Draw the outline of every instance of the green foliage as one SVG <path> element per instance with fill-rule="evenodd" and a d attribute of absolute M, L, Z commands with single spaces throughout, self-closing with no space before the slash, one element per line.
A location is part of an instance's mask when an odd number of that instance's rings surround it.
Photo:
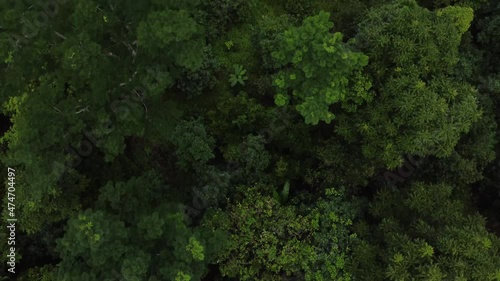
<path fill-rule="evenodd" d="M 275 189 L 273 191 L 273 199 L 274 199 L 281 204 L 283 204 L 287 201 L 289 196 L 290 182 L 291 181 L 287 180 L 286 181 L 281 192 L 277 193 L 279 192 Z"/>
<path fill-rule="evenodd" d="M 70 219 L 64 236 L 59 242 L 58 248 L 62 257 L 57 280 L 115 280 L 120 277 L 129 280 L 154 280 L 152 278 L 159 280 L 199 280 L 205 274 L 207 264 L 213 261 L 215 252 L 224 234 L 218 230 L 214 232 L 204 229 L 186 227 L 180 205 L 163 200 L 161 195 L 164 190 L 156 175 L 148 174 L 142 177 L 133 178 L 126 182 L 109 183 L 101 189 L 96 209 L 89 209 Z"/>
<path fill-rule="evenodd" d="M 263 16 L 262 19 L 257 22 L 256 25 L 252 40 L 257 48 L 260 56 L 261 66 L 262 70 L 272 70 L 275 66 L 275 62 L 272 56 L 272 52 L 276 50 L 276 46 L 283 41 L 284 33 L 289 27 L 291 23 L 289 16 L 285 15 L 276 16 Z"/>
<path fill-rule="evenodd" d="M 364 280 L 401 280 L 407 278 L 415 278 L 415 280 L 497 280 L 500 269 L 500 239 L 487 231 L 484 219 L 476 213 L 470 213 L 464 206 L 463 197 L 449 185 L 443 184 L 433 184 L 415 183 L 407 189 L 395 191 L 384 190 L 378 193 L 371 208 L 371 212 L 380 223 L 371 231 L 366 233 L 365 242 L 355 247 L 350 267 L 354 277 Z"/>
<path fill-rule="evenodd" d="M 246 69 L 242 68 L 244 67 L 240 65 L 233 65 L 234 73 L 232 74 L 230 74 L 229 82 L 231 83 L 231 87 L 233 87 L 237 84 L 239 84 L 243 86 L 245 85 L 245 80 L 248 80 L 248 76 L 244 75 L 246 74 Z"/>
<path fill-rule="evenodd" d="M 435 159 L 426 163 L 421 169 L 421 174 L 420 178 L 424 179 L 427 178 L 432 179 L 435 174 L 440 174 L 441 180 L 451 184 L 462 185 L 475 183 L 483 179 L 484 170 L 495 158 L 495 147 L 498 143 L 495 132 L 497 131 L 498 127 L 495 120 L 494 105 L 489 97 L 481 93 L 479 101 L 483 114 L 480 120 L 472 125 L 470 132 L 462 137 L 449 158 Z"/>
<path fill-rule="evenodd" d="M 371 61 L 369 68 L 375 78 L 384 78 L 390 75 L 408 71 L 416 71 L 421 75 L 429 75 L 441 72 L 445 74 L 454 67 L 458 59 L 458 48 L 462 35 L 468 28 L 473 17 L 473 9 L 452 6 L 433 12 L 419 6 L 413 0 L 401 0 L 372 10 L 368 15 L 367 19 L 360 24 L 360 31 L 356 38 L 355 44 L 363 50 L 365 50 Z"/>
<path fill-rule="evenodd" d="M 344 281 L 355 280 L 347 269 L 346 265 L 350 252 L 351 245 L 356 241 L 357 234 L 351 232 L 350 228 L 354 220 L 358 214 L 359 206 L 357 200 L 352 200 L 347 197 L 345 188 L 326 188 L 324 197 L 319 199 L 313 206 L 310 211 L 310 216 L 313 217 L 312 223 L 316 230 L 312 235 L 313 240 L 312 244 L 316 247 L 317 259 L 311 263 L 309 268 L 304 271 L 305 280 L 309 281 L 337 280 Z"/>
<path fill-rule="evenodd" d="M 18 179 L 20 200 L 21 204 L 27 207 L 22 211 L 26 214 L 26 225 L 20 224 L 29 232 L 34 231 L 36 227 L 29 226 L 34 211 L 44 209 L 43 215 L 33 221 L 35 223 L 42 223 L 52 216 L 45 216 L 52 213 L 54 217 L 60 217 L 61 213 L 68 212 L 68 209 L 56 208 L 67 204 L 78 196 L 78 180 L 73 182 L 73 188 L 74 194 L 69 193 L 65 194 L 66 199 L 52 205 L 52 208 L 43 208 L 43 203 L 61 196 L 61 188 L 56 185 L 61 175 L 54 173 L 54 163 L 64 163 L 65 158 L 61 146 L 70 144 L 74 142 L 74 138 L 84 125 L 83 121 L 73 111 L 64 117 L 54 110 L 50 111 L 51 104 L 57 104 L 62 95 L 50 94 L 64 86 L 58 81 L 51 81 L 48 74 L 45 79 L 41 80 L 37 88 L 34 82 L 26 86 L 25 94 L 10 98 L 8 103 L 4 105 L 5 112 L 9 114 L 14 125 L 10 129 L 2 138 L 2 142 L 7 144 L 9 148 L 8 154 L 1 160 L 7 165 L 12 166 L 25 165 L 22 176 Z M 75 99 L 71 98 L 62 101 L 71 107 L 71 102 L 76 107 Z M 51 98 L 42 98 L 44 93 L 51 96 Z M 36 87 L 40 94 L 34 95 Z M 31 110 L 32 114 L 23 114 Z M 63 129 L 68 126 L 67 130 Z"/>
<path fill-rule="evenodd" d="M 498 1 L 442 0 L 278 0 L 167 0 L 135 1 L 59 0 L 25 1 L 0 1 L 0 108 L 0 174 L 3 220 L 9 214 L 5 168 L 16 168 L 15 212 L 16 218 L 16 273 L 0 280 L 31 281 L 109 281 L 294 280 L 315 281 L 338 280 L 500 280 L 500 195 L 500 145 L 498 141 L 500 116 L 500 7 Z M 400 177 L 390 191 L 383 183 L 387 167 Z M 0 271 L 6 273 L 8 256 L 3 255 Z M 400 167 L 407 157 L 418 160 Z M 8 232 L 1 231 L 0 240 L 7 241 Z M 8 253 L 8 243 L 2 243 L 0 251 Z"/>
<path fill-rule="evenodd" d="M 489 1 L 485 0 L 473 0 L 475 1 L 469 0 L 420 0 L 418 1 L 420 5 L 429 8 L 441 8 L 453 5 L 456 6 L 461 6 L 470 7 L 474 9 L 480 8 L 482 4 L 483 5 Z"/>
<path fill-rule="evenodd" d="M 46 265 L 42 267 L 38 267 L 30 268 L 26 276 L 19 277 L 17 280 L 20 281 L 55 281 L 55 270 L 53 266 L 51 265 Z"/>
<path fill-rule="evenodd" d="M 500 38 L 500 4 L 492 1 L 487 5 L 485 7 L 484 12 L 487 15 L 480 19 L 479 19 L 477 24 L 478 28 L 477 40 L 480 46 L 481 46 L 485 53 L 484 61 L 483 65 L 487 68 L 488 72 L 498 73 L 500 69 L 498 62 L 499 62 L 500 54 L 499 49 L 500 47 L 498 38 Z"/>
<path fill-rule="evenodd" d="M 3 39 L 11 32 L 26 33 L 28 29 L 37 29 L 30 38 L 24 38 L 22 46 L 11 46 L 8 40 L 1 43 L 9 64 L 0 66 L 6 71 L 1 77 L 3 87 L 0 94 L 3 111 L 11 118 L 13 125 L 1 141 L 9 146 L 6 157 L 2 161 L 20 169 L 23 176 L 20 180 L 19 204 L 23 207 L 19 214 L 27 219 L 20 223 L 20 227 L 30 232 L 38 231 L 40 225 L 65 218 L 80 206 L 79 197 L 86 187 L 81 165 L 85 157 L 97 154 L 109 162 L 125 151 L 125 139 L 131 136 L 143 137 L 148 121 L 160 127 L 170 121 L 171 116 L 166 115 L 160 98 L 166 88 L 173 85 L 180 69 L 194 69 L 197 63 L 192 61 L 205 44 L 197 24 L 190 21 L 171 32 L 165 29 L 156 29 L 157 33 L 151 35 L 151 30 L 143 30 L 150 26 L 163 25 L 163 19 L 173 24 L 191 17 L 186 9 L 191 5 L 171 5 L 172 9 L 183 7 L 183 12 L 171 10 L 147 13 L 148 3 L 140 7 L 120 1 L 112 5 L 99 6 L 96 2 L 79 0 L 51 5 L 48 9 L 56 9 L 57 16 L 48 17 L 47 25 L 36 27 L 35 19 L 47 7 L 27 5 L 7 5 L 10 15 L 2 26 L 10 28 L 1 34 Z M 155 53 L 156 48 L 180 48 L 176 54 Z M 151 72 L 162 81 L 155 84 L 146 78 Z M 147 73 L 152 59 L 163 63 Z M 132 89 L 145 81 L 146 93 Z M 136 39 L 141 48 L 150 50 L 138 56 Z M 20 19 L 26 10 L 29 22 L 24 22 Z M 186 40 L 170 41 L 173 35 Z M 148 115 L 161 118 L 154 120 L 144 118 Z M 195 53 L 186 51 L 195 45 Z M 138 20 L 138 15 L 144 15 L 144 20 Z M 128 8 L 137 8 L 131 14 Z"/>
<path fill-rule="evenodd" d="M 346 201 L 344 190 L 327 189 L 326 198 L 320 199 L 312 208 L 299 208 L 295 206 L 283 205 L 266 194 L 265 188 L 256 186 L 238 188 L 238 195 L 243 195 L 242 199 L 231 203 L 226 212 L 219 210 L 212 210 L 204 222 L 205 226 L 216 229 L 221 228 L 231 232 L 231 237 L 228 249 L 219 256 L 220 262 L 219 266 L 223 275 L 241 280 L 282 280 L 283 276 L 291 276 L 300 277 L 307 281 L 334 280 L 351 280 L 349 274 L 345 272 L 344 267 L 345 261 L 351 240 L 355 238 L 348 230 L 356 214 L 356 208 Z"/>
<path fill-rule="evenodd" d="M 239 174 L 245 179 L 250 179 L 262 175 L 264 171 L 270 164 L 270 157 L 269 153 L 265 148 L 265 141 L 263 136 L 259 135 L 260 136 L 249 135 L 241 143 L 230 145 L 223 151 L 224 157 L 227 162 L 236 164 L 237 168 L 234 174 Z"/>
<path fill-rule="evenodd" d="M 204 92 L 212 90 L 214 88 L 216 81 L 215 73 L 213 73 L 219 69 L 219 64 L 215 58 L 210 47 L 206 47 L 204 53 L 204 57 L 203 62 L 200 68 L 194 71 L 190 70 L 185 70 L 177 82 L 176 87 L 184 94 L 189 98 L 195 97 L 200 95 Z"/>
<path fill-rule="evenodd" d="M 287 30 L 273 55 L 280 66 L 292 66 L 279 72 L 273 80 L 278 90 L 274 100 L 277 105 L 282 106 L 289 102 L 290 97 L 288 93 L 292 92 L 294 97 L 301 102 L 295 107 L 305 118 L 305 123 L 316 125 L 320 121 L 331 122 L 336 116 L 329 110 L 329 106 L 336 103 L 352 100 L 357 104 L 370 99 L 370 95 L 367 91 L 370 87 L 369 81 L 363 79 L 360 71 L 368 62 L 368 57 L 360 53 L 352 51 L 342 42 L 342 33 L 331 34 L 329 30 L 334 26 L 329 20 L 329 13 L 322 12 L 317 15 L 304 20 L 302 26 Z M 354 83 L 358 86 L 350 90 L 349 83 Z"/>
<path fill-rule="evenodd" d="M 252 98 L 245 92 L 241 92 L 235 96 L 229 94 L 226 96 L 221 96 L 221 98 L 214 109 L 210 110 L 207 114 L 210 121 L 210 128 L 214 135 L 225 136 L 220 140 L 224 143 L 235 143 L 241 140 L 240 136 L 254 133 L 265 126 L 272 116 L 272 112 L 259 103 L 256 99 Z"/>
<path fill-rule="evenodd" d="M 188 167 L 199 168 L 203 167 L 207 162 L 214 157 L 213 150 L 215 144 L 215 140 L 211 136 L 207 134 L 205 127 L 200 119 L 194 120 L 195 119 L 187 121 L 183 120 L 177 125 L 172 135 L 171 141 L 175 145 L 176 149 L 175 153 L 178 159 L 177 164 L 183 169 L 187 169 Z"/>
<path fill-rule="evenodd" d="M 204 224 L 217 228 L 225 229 L 231 233 L 231 238 L 228 242 L 229 248 L 219 256 L 220 261 L 219 266 L 221 273 L 226 276 L 240 280 L 282 280 L 282 274 L 290 275 L 299 273 L 306 260 L 315 258 L 314 247 L 303 242 L 301 237 L 308 237 L 313 229 L 310 219 L 299 214 L 294 206 L 288 206 L 280 207 L 279 203 L 269 196 L 264 195 L 255 187 L 242 187 L 237 190 L 245 196 L 241 202 L 234 202 L 226 211 L 214 210 Z"/>
<path fill-rule="evenodd" d="M 173 62 L 178 66 L 194 71 L 201 67 L 203 60 L 203 52 L 205 44 L 201 27 L 190 14 L 187 10 L 164 10 L 150 13 L 145 21 L 141 22 L 137 31 L 139 46 L 145 49 L 150 57 L 157 57 L 161 54 L 162 59 Z"/>
<path fill-rule="evenodd" d="M 252 24 L 243 24 L 243 25 L 235 27 L 230 30 L 222 36 L 218 38 L 218 40 L 214 42 L 214 47 L 216 58 L 220 64 L 226 68 L 228 72 L 234 71 L 234 65 L 244 65 L 250 72 L 259 67 L 257 63 L 258 58 L 257 53 L 253 44 L 251 35 L 254 28 Z M 229 41 L 233 43 L 230 49 L 227 47 L 225 43 Z"/>
<path fill-rule="evenodd" d="M 214 39 L 224 33 L 229 29 L 239 24 L 245 20 L 250 16 L 250 8 L 253 1 L 237 0 L 209 0 L 202 2 L 200 12 L 199 10 L 201 20 L 207 28 L 208 37 Z"/>
<path fill-rule="evenodd" d="M 336 131 L 350 142 L 357 140 L 363 143 L 362 147 L 364 156 L 377 160 L 390 169 L 397 167 L 402 164 L 402 155 L 408 154 L 421 156 L 434 155 L 438 157 L 449 156 L 463 133 L 467 133 L 481 115 L 477 102 L 477 90 L 470 84 L 455 80 L 450 74 L 455 68 L 458 61 L 458 48 L 462 35 L 467 29 L 472 18 L 471 8 L 451 7 L 432 12 L 418 6 L 414 1 L 406 0 L 385 5 L 371 11 L 366 19 L 361 25 L 355 44 L 369 55 L 371 62 L 367 69 L 373 78 L 378 94 L 374 101 L 361 109 L 355 114 L 344 114 L 340 117 Z"/>
<path fill-rule="evenodd" d="M 343 33 L 347 39 L 355 36 L 358 31 L 358 24 L 364 20 L 369 10 L 381 5 L 386 4 L 390 0 L 337 0 L 333 1 L 324 1 L 325 5 L 330 5 L 323 9 L 331 13 L 331 19 L 335 24 L 335 30 Z"/>
<path fill-rule="evenodd" d="M 16 185 L 16 198 L 19 208 L 16 214 L 22 223 L 19 224 L 20 229 L 31 235 L 39 231 L 45 226 L 65 219 L 75 212 L 80 210 L 81 205 L 79 196 L 88 188 L 89 183 L 89 179 L 77 173 L 73 170 L 70 170 L 59 179 L 63 182 L 59 185 L 51 184 L 48 188 L 45 194 L 37 194 L 41 189 L 35 190 L 32 187 L 40 187 L 32 183 L 22 176 L 18 178 Z M 41 175 L 30 175 L 33 180 Z"/>
<path fill-rule="evenodd" d="M 228 50 L 232 50 L 231 49 L 234 45 L 233 41 L 231 40 L 227 41 L 226 40 L 225 44 Z"/>
<path fill-rule="evenodd" d="M 301 0 L 293 1 L 281 0 L 280 3 L 284 8 L 287 13 L 301 20 L 310 15 L 313 9 L 313 5 L 315 4 L 313 0 Z"/>
<path fill-rule="evenodd" d="M 195 260 L 197 260 L 201 261 L 205 259 L 204 254 L 204 248 L 200 243 L 200 242 L 195 239 L 197 238 L 191 237 L 190 236 L 189 243 L 186 247 L 186 251 L 187 249 L 192 255 Z"/>
<path fill-rule="evenodd" d="M 312 153 L 318 162 L 316 166 L 308 170 L 305 178 L 309 184 L 313 185 L 321 183 L 325 181 L 330 184 L 335 186 L 340 185 L 350 188 L 354 188 L 358 186 L 364 186 L 368 185 L 369 179 L 375 175 L 376 171 L 376 162 L 365 159 L 360 148 L 355 146 L 349 146 L 337 139 L 332 138 L 326 141 L 322 141 L 312 148 L 310 153 Z"/>

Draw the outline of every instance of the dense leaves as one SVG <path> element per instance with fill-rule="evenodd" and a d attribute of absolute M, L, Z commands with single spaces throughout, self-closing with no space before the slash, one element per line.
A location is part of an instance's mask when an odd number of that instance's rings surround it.
<path fill-rule="evenodd" d="M 457 280 L 500 281 L 500 66 L 500 3 L 496 0 L 295 0 L 188 0 L 184 1 L 80 0 L 0 1 L 0 166 L 1 220 L 15 219 L 15 232 L 5 226 L 0 233 L 0 280 L 136 281 L 331 280 Z"/>
<path fill-rule="evenodd" d="M 364 280 L 399 280 L 407 278 L 413 278 L 417 280 L 498 280 L 500 276 L 500 239 L 487 231 L 484 219 L 476 213 L 472 213 L 464 207 L 464 200 L 453 187 L 445 184 L 433 184 L 415 183 L 406 189 L 397 192 L 386 190 L 379 192 L 371 207 L 371 212 L 380 223 L 373 232 L 364 232 L 368 241 L 374 241 L 369 244 L 364 241 L 355 249 L 352 268 L 356 276 L 360 276 Z"/>
<path fill-rule="evenodd" d="M 162 187 L 154 175 L 147 175 L 139 178 L 133 178 L 126 182 L 109 183 L 101 189 L 96 209 L 82 212 L 69 220 L 66 233 L 59 243 L 62 261 L 59 270 L 59 280 L 115 280 L 119 277 L 129 280 L 178 280 L 179 275 L 188 280 L 199 280 L 206 270 L 205 265 L 211 262 L 218 244 L 223 240 L 223 233 L 215 229 L 213 235 L 208 230 L 190 229 L 185 225 L 184 216 L 179 206 L 162 198 Z"/>
<path fill-rule="evenodd" d="M 220 255 L 221 271 L 223 275 L 244 280 L 283 280 L 284 276 L 300 276 L 306 280 L 350 280 L 350 275 L 343 270 L 351 240 L 356 236 L 349 233 L 348 228 L 356 214 L 354 206 L 345 202 L 345 195 L 341 190 L 327 189 L 325 199 L 320 199 L 314 208 L 297 207 L 288 205 L 282 205 L 271 196 L 259 194 L 266 191 L 262 186 L 237 188 L 239 194 L 244 194 L 244 198 L 238 202 L 232 202 L 226 211 L 212 210 L 203 224 L 214 229 L 223 229 L 231 232 L 231 238 L 228 242 L 228 249 Z"/>
<path fill-rule="evenodd" d="M 306 123 L 315 125 L 320 121 L 331 122 L 336 115 L 329 111 L 329 106 L 335 103 L 352 100 L 359 104 L 371 97 L 367 91 L 370 87 L 370 82 L 361 76 L 360 71 L 368 62 L 368 58 L 363 54 L 351 51 L 342 41 L 342 33 L 336 33 L 332 34 L 328 31 L 333 27 L 333 23 L 329 22 L 329 13 L 322 12 L 318 15 L 305 19 L 301 27 L 289 29 L 284 34 L 273 56 L 280 67 L 292 64 L 292 68 L 280 71 L 276 76 L 274 82 L 277 88 L 277 93 L 275 97 L 275 102 L 279 107 L 288 103 L 290 99 L 288 92 L 292 92 L 293 97 L 301 102 L 295 107 L 304 117 Z M 353 90 L 348 87 L 350 83 L 356 84 Z"/>
<path fill-rule="evenodd" d="M 477 91 L 472 85 L 457 80 L 450 76 L 459 59 L 458 49 L 462 35 L 468 28 L 472 19 L 472 12 L 471 8 L 451 7 L 432 12 L 419 6 L 413 1 L 396 1 L 396 3 L 382 6 L 371 11 L 365 21 L 360 24 L 360 31 L 355 44 L 365 51 L 371 60 L 369 71 L 377 88 L 377 96 L 374 101 L 356 113 L 342 116 L 337 131 L 349 141 L 363 140 L 363 152 L 367 157 L 379 160 L 389 168 L 395 168 L 402 164 L 402 155 L 407 154 L 443 157 L 449 156 L 460 138 L 461 134 L 469 131 L 473 123 L 482 115 L 477 104 Z"/>

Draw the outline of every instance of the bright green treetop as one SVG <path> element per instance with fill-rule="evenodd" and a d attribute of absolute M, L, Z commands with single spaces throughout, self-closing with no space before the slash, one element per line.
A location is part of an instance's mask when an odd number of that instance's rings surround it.
<path fill-rule="evenodd" d="M 330 33 L 333 24 L 329 20 L 329 13 L 322 12 L 317 15 L 305 19 L 301 27 L 293 27 L 287 30 L 278 45 L 276 50 L 273 54 L 277 64 L 283 68 L 274 78 L 274 83 L 277 89 L 275 100 L 276 105 L 282 106 L 290 102 L 291 98 L 296 99 L 296 108 L 305 118 L 305 123 L 315 125 L 320 121 L 331 122 L 336 116 L 329 109 L 330 105 L 350 100 L 360 103 L 364 100 L 369 100 L 368 90 L 371 84 L 363 78 L 360 72 L 368 62 L 368 57 L 361 53 L 352 51 L 342 41 L 342 33 Z M 355 89 L 350 88 L 351 83 L 355 84 Z"/>

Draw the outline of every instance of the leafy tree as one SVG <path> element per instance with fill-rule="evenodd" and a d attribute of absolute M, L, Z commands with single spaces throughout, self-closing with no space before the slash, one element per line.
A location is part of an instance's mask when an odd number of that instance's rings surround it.
<path fill-rule="evenodd" d="M 196 70 L 201 67 L 203 60 L 203 52 L 205 44 L 203 36 L 202 28 L 190 14 L 187 9 L 175 10 L 167 9 L 165 10 L 151 12 L 148 16 L 146 20 L 140 23 L 137 30 L 138 44 L 146 49 L 148 56 L 155 58 L 161 58 L 169 62 L 173 62 L 177 66 L 186 68 L 190 70 Z M 175 68 L 169 71 L 175 72 Z"/>
<path fill-rule="evenodd" d="M 350 280 L 350 276 L 344 269 L 344 265 L 351 240 L 355 237 L 347 230 L 356 214 L 356 208 L 345 200 L 345 194 L 343 190 L 328 189 L 325 198 L 320 199 L 313 207 L 298 207 L 298 202 L 293 202 L 297 205 L 282 205 L 276 200 L 267 194 L 263 186 L 241 187 L 237 189 L 239 201 L 232 201 L 225 212 L 219 209 L 211 210 L 204 221 L 203 225 L 210 228 L 227 230 L 231 235 L 227 250 L 221 253 L 219 267 L 223 275 L 241 280 L 282 280 L 286 275 L 312 281 L 329 280 Z"/>
<path fill-rule="evenodd" d="M 224 151 L 224 157 L 227 162 L 237 164 L 237 170 L 233 172 L 240 174 L 244 182 L 256 176 L 262 175 L 264 171 L 270 164 L 270 153 L 264 148 L 265 141 L 262 135 L 257 136 L 249 135 L 244 140 L 244 141 L 238 144 L 228 146 Z"/>
<path fill-rule="evenodd" d="M 94 1 L 74 1 L 56 4 L 58 8 L 50 8 L 55 15 L 48 18 L 46 23 L 37 27 L 36 20 L 41 20 L 48 12 L 30 8 L 34 6 L 23 1 L 15 5 L 6 5 L 10 16 L 5 21 L 6 30 L 2 30 L 2 56 L 10 58 L 0 66 L 6 73 L 1 77 L 3 86 L 1 93 L 2 109 L 11 118 L 13 126 L 1 140 L 9 146 L 4 162 L 19 168 L 23 177 L 20 182 L 20 203 L 23 207 L 19 214 L 26 218 L 20 226 L 30 232 L 38 230 L 31 222 L 41 224 L 66 217 L 78 204 L 77 199 L 85 184 L 84 178 L 75 170 L 90 153 L 100 150 L 106 160 L 110 161 L 125 150 L 125 138 L 132 135 L 143 136 L 145 103 L 127 100 L 123 92 L 132 90 L 129 83 L 134 78 L 135 60 L 137 56 L 132 39 L 137 36 L 124 21 L 123 14 L 114 13 L 114 6 L 102 8 Z M 9 34 L 15 33 L 19 34 L 24 31 L 24 38 L 19 39 L 22 45 L 10 44 Z M 27 28 L 33 29 L 33 36 L 27 36 Z"/>
<path fill-rule="evenodd" d="M 264 0 L 108 1 L 94 0 L 0 1 L 0 110 L 0 169 L 16 168 L 16 224 L 17 276 L 7 275 L 6 255 L 2 259 L 0 280 L 142 280 L 155 281 L 248 280 L 489 280 L 500 280 L 500 230 L 499 141 L 500 104 L 499 1 L 441 0 L 314 0 L 280 1 Z M 382 183 L 385 169 L 396 169 L 407 158 L 419 158 L 403 184 L 387 189 Z M 0 208 L 4 220 L 9 211 L 4 203 Z M 0 186 L 3 202 L 8 202 L 5 187 Z M 7 240 L 8 233 L 2 230 L 0 240 Z M 4 253 L 9 246 L 4 242 L 0 248 Z"/>
<path fill-rule="evenodd" d="M 290 275 L 299 272 L 307 259 L 315 258 L 313 246 L 304 244 L 301 240 L 309 236 L 312 229 L 310 219 L 297 213 L 296 207 L 290 206 L 282 206 L 270 196 L 261 195 L 257 187 L 242 187 L 237 190 L 244 196 L 243 201 L 234 203 L 225 211 L 214 209 L 203 224 L 214 229 L 223 229 L 231 232 L 231 239 L 228 243 L 228 249 L 219 256 L 220 263 L 219 267 L 222 275 L 241 280 L 282 280 L 282 274 Z"/>
<path fill-rule="evenodd" d="M 424 280 L 500 280 L 500 239 L 486 230 L 484 217 L 467 209 L 463 193 L 446 184 L 426 184 L 418 182 L 402 190 L 391 191 L 386 188 L 378 193 L 370 209 L 372 214 L 379 223 L 372 228 L 358 228 L 358 232 L 364 240 L 355 247 L 351 260 L 350 269 L 354 277 L 363 280 L 401 280 L 405 279 Z"/>
<path fill-rule="evenodd" d="M 351 247 L 355 242 L 357 238 L 357 234 L 351 232 L 351 228 L 353 221 L 357 218 L 360 202 L 348 197 L 345 188 L 326 188 L 324 194 L 324 196 L 314 203 L 310 210 L 310 216 L 315 217 L 312 221 L 313 226 L 317 227 L 312 236 L 313 237 L 312 244 L 314 245 L 317 256 L 316 260 L 311 260 L 309 268 L 304 271 L 305 280 L 315 281 L 332 280 L 346 281 L 353 280 L 353 277 L 346 267 L 347 260 L 351 253 Z"/>
<path fill-rule="evenodd" d="M 331 6 L 325 9 L 331 12 L 331 19 L 335 24 L 335 30 L 343 33 L 346 38 L 351 38 L 355 36 L 358 31 L 358 24 L 363 21 L 370 9 L 383 5 L 391 1 L 383 0 L 338 0 L 329 3 Z"/>
<path fill-rule="evenodd" d="M 23 218 L 21 227 L 30 232 L 38 231 L 40 225 L 65 218 L 80 206 L 79 197 L 87 188 L 82 163 L 90 154 L 103 153 L 98 156 L 109 162 L 125 151 L 127 138 L 147 136 L 154 142 L 164 141 L 171 131 L 180 108 L 172 108 L 173 102 L 164 100 L 165 89 L 172 87 L 184 72 L 200 70 L 203 61 L 205 43 L 203 30 L 193 17 L 197 1 L 185 1 L 178 3 L 171 1 L 147 1 L 141 5 L 125 0 L 103 5 L 100 1 L 78 1 L 59 1 L 47 11 L 40 11 L 46 8 L 23 1 L 13 5 L 2 3 L 8 12 L 2 27 L 0 50 L 5 61 L 1 66 L 5 73 L 1 78 L 3 87 L 0 93 L 3 111 L 10 117 L 14 125 L 1 140 L 9 146 L 4 162 L 21 170 L 19 202 L 22 207 L 20 214 Z M 37 23 L 50 10 L 57 15 L 51 16 L 45 24 Z M 24 35 L 18 38 L 18 46 L 9 39 L 12 34 L 22 34 L 24 29 Z M 28 31 L 33 31 L 34 36 L 26 36 Z"/>
<path fill-rule="evenodd" d="M 58 248 L 61 254 L 62 261 L 59 267 L 58 280 L 117 280 L 122 277 L 128 280 L 199 280 L 206 272 L 206 266 L 211 262 L 224 236 L 218 229 L 213 232 L 199 228 L 190 228 L 185 225 L 182 209 L 178 204 L 166 201 L 162 196 L 165 191 L 155 174 L 151 173 L 138 178 L 133 178 L 126 182 L 109 183 L 101 189 L 96 208 L 87 210 L 70 219 L 64 237 L 59 241 Z"/>
<path fill-rule="evenodd" d="M 313 9 L 313 5 L 315 4 L 313 0 L 300 0 L 296 1 L 279 1 L 280 3 L 284 8 L 286 12 L 292 16 L 297 18 L 301 20 L 306 17 L 310 15 Z"/>
<path fill-rule="evenodd" d="M 308 183 L 313 186 L 322 182 L 326 182 L 335 186 L 344 186 L 350 188 L 368 185 L 370 179 L 374 176 L 377 171 L 377 166 L 375 162 L 365 158 L 360 148 L 353 145 L 346 144 L 338 138 L 331 138 L 327 140 L 322 140 L 312 147 L 309 153 L 317 160 L 313 167 L 307 169 L 305 178 Z"/>
<path fill-rule="evenodd" d="M 350 50 L 348 46 L 342 42 L 342 33 L 329 33 L 334 24 L 329 21 L 329 14 L 321 11 L 318 15 L 305 19 L 302 26 L 291 28 L 285 32 L 273 55 L 278 65 L 286 67 L 275 76 L 274 82 L 277 88 L 277 93 L 275 97 L 275 102 L 279 107 L 287 104 L 290 100 L 289 91 L 300 103 L 295 107 L 305 118 L 305 123 L 316 125 L 320 121 L 331 122 L 336 116 L 328 110 L 330 105 L 344 102 L 355 110 L 356 106 L 371 97 L 368 90 L 372 84 L 362 75 L 361 70 L 368 62 L 368 57 L 361 53 Z"/>
<path fill-rule="evenodd" d="M 498 143 L 496 136 L 498 126 L 495 120 L 494 105 L 491 99 L 483 93 L 479 95 L 479 104 L 483 113 L 481 119 L 472 125 L 470 132 L 463 136 L 458 143 L 449 157 L 443 158 L 428 158 L 419 170 L 419 179 L 423 179 L 433 180 L 437 174 L 442 181 L 459 185 L 465 185 L 475 183 L 483 179 L 486 167 L 496 158 L 495 147 Z"/>
<path fill-rule="evenodd" d="M 248 93 L 244 92 L 234 95 L 227 95 L 221 96 L 214 108 L 210 109 L 207 114 L 210 121 L 207 123 L 214 135 L 225 137 L 220 137 L 221 143 L 236 143 L 241 140 L 240 136 L 254 133 L 265 127 L 274 116 L 274 111 L 263 106 L 254 98 L 250 97 Z"/>
<path fill-rule="evenodd" d="M 251 13 L 250 7 L 254 1 L 234 0 L 208 0 L 201 3 L 198 13 L 200 20 L 207 28 L 206 32 L 209 38 L 214 39 L 232 27 L 241 23 L 246 19 L 248 19 Z"/>
<path fill-rule="evenodd" d="M 200 68 L 194 71 L 190 70 L 185 70 L 177 82 L 176 86 L 182 93 L 186 95 L 190 98 L 195 97 L 200 95 L 204 92 L 212 90 L 214 88 L 216 81 L 215 73 L 213 73 L 219 69 L 219 62 L 215 58 L 211 47 L 207 46 L 204 51 L 204 57 L 203 62 Z"/>
<path fill-rule="evenodd" d="M 466 0 L 419 0 L 419 4 L 425 7 L 430 8 L 442 8 L 453 5 L 470 7 L 476 9 L 488 2 L 487 0 L 480 0 L 476 1 Z"/>
<path fill-rule="evenodd" d="M 455 80 L 450 73 L 455 69 L 458 59 L 458 49 L 462 35 L 468 28 L 473 16 L 472 9 L 452 6 L 433 12 L 419 6 L 413 0 L 402 0 L 373 9 L 362 23 L 354 44 L 370 57 L 370 64 L 367 69 L 372 77 L 377 95 L 373 101 L 354 114 L 341 114 L 336 131 L 351 143 L 362 143 L 363 154 L 368 158 L 375 159 L 387 167 L 392 169 L 402 164 L 402 156 L 406 154 L 422 156 L 434 155 L 438 157 L 449 156 L 463 133 L 467 133 L 481 115 L 477 102 L 477 90 L 470 84 Z"/>
<path fill-rule="evenodd" d="M 258 50 L 261 68 L 263 70 L 272 70 L 275 66 L 275 60 L 272 56 L 272 53 L 276 50 L 276 46 L 283 41 L 284 33 L 289 27 L 291 23 L 290 17 L 286 15 L 281 15 L 279 16 L 265 16 L 260 20 L 256 24 L 253 36 L 253 40 L 254 44 Z"/>
<path fill-rule="evenodd" d="M 191 120 L 189 121 L 183 121 L 178 124 L 172 136 L 171 140 L 176 147 L 176 155 L 178 158 L 178 164 L 181 168 L 186 169 L 189 167 L 200 168 L 211 159 L 214 158 L 213 149 L 216 141 L 207 133 L 205 127 L 201 121 L 202 120 Z"/>

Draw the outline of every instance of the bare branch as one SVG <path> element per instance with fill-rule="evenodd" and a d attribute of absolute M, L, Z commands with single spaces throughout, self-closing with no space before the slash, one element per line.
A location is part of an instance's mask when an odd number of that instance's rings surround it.
<path fill-rule="evenodd" d="M 85 108 L 81 109 L 76 112 L 75 113 L 75 114 L 79 114 L 83 112 L 87 112 L 89 111 L 88 107 L 90 106 L 86 106 Z M 76 107 L 75 108 L 75 109 L 79 108 L 82 106 L 78 106 Z"/>
<path fill-rule="evenodd" d="M 124 41 L 121 42 L 128 48 L 128 49 L 132 54 L 133 58 L 133 62 L 131 63 L 135 63 L 135 59 L 137 54 L 137 50 L 133 48 L 133 47 L 131 46 L 136 44 L 133 44 L 137 42 L 137 41 L 132 42 L 132 45 L 131 44 L 127 43 Z"/>
<path fill-rule="evenodd" d="M 53 32 L 56 34 L 56 35 L 64 40 L 68 39 L 63 35 L 56 31 Z"/>
<path fill-rule="evenodd" d="M 54 106 L 52 106 L 57 112 L 62 114 L 62 113 L 59 109 Z"/>

